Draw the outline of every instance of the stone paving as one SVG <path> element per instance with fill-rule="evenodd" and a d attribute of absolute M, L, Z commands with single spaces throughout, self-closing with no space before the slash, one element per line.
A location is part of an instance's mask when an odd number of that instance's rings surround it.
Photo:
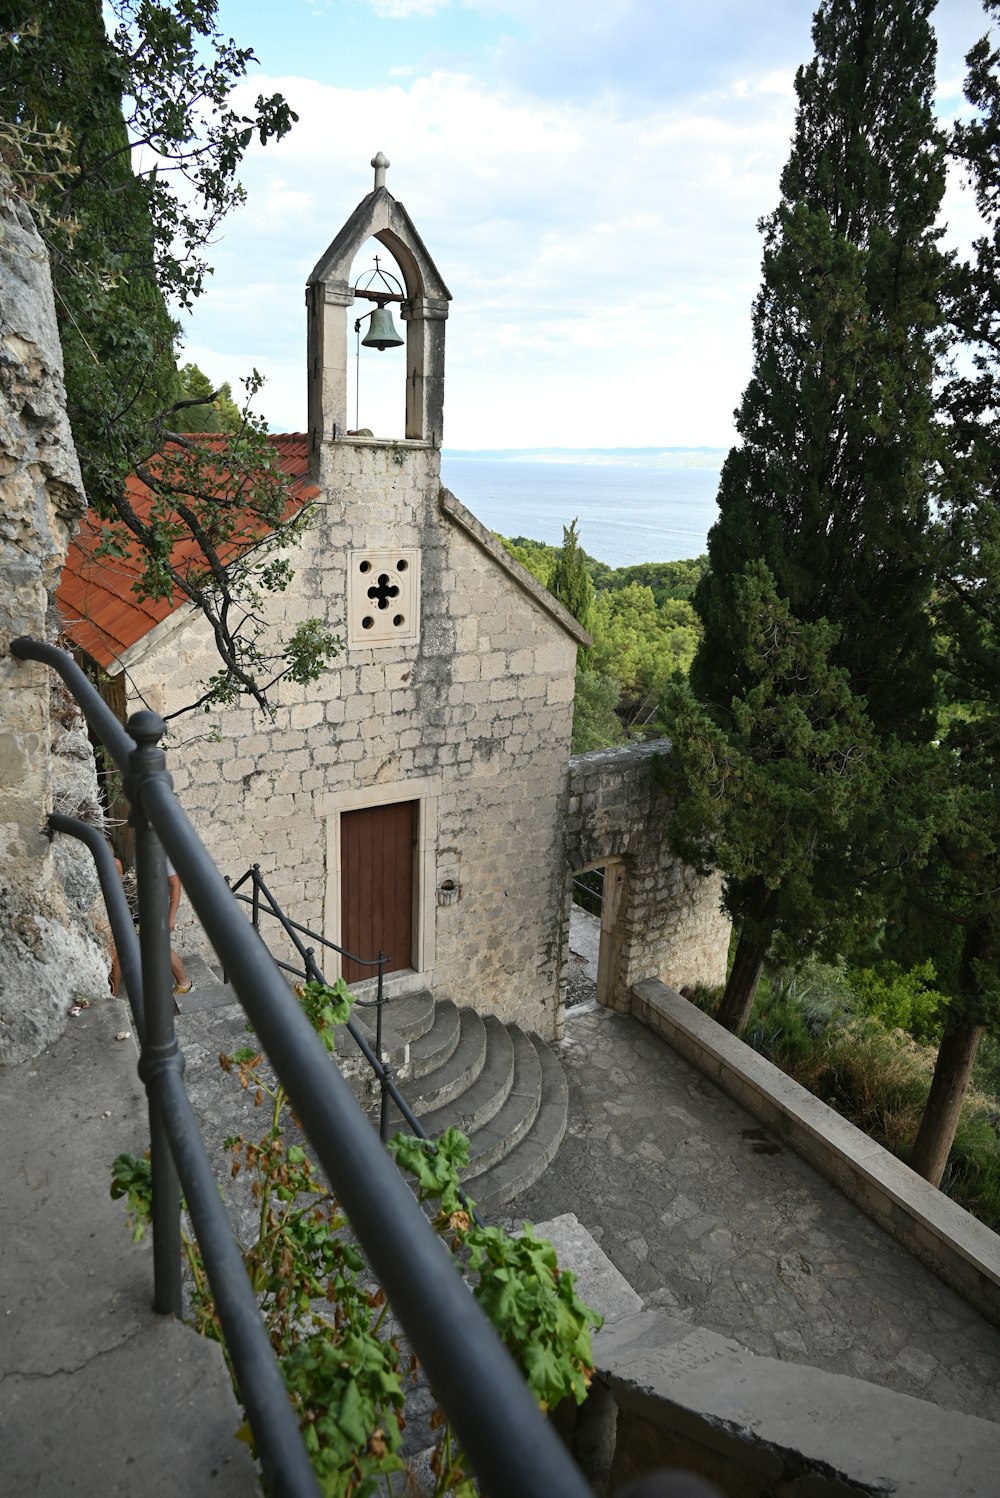
<path fill-rule="evenodd" d="M 574 1212 L 647 1304 L 737 1340 L 751 1351 L 858 1377 L 978 1417 L 999 1421 L 1000 1333 L 918 1263 L 803 1161 L 767 1137 L 759 1124 L 634 1019 L 585 1003 L 567 1014 L 565 1040 L 556 1046 L 570 1083 L 570 1124 L 560 1155 L 539 1182 L 510 1206 L 506 1226 Z"/>
<path fill-rule="evenodd" d="M 573 1212 L 647 1304 L 736 1340 L 753 1352 L 855 1376 L 970 1414 L 1000 1422 L 1000 1334 L 791 1151 L 769 1139 L 757 1122 L 636 1020 L 596 1006 L 592 998 L 597 946 L 573 924 L 575 1007 L 567 1012 L 565 1039 L 555 1046 L 569 1081 L 570 1118 L 567 1136 L 554 1163 L 537 1184 L 514 1201 L 503 1220 L 509 1227 Z M 214 1157 L 221 1137 L 235 1125 L 252 1134 L 260 1123 L 250 1100 L 219 1070 L 216 1056 L 247 1040 L 243 1013 L 233 1005 L 201 1007 L 209 995 L 198 990 L 184 1004 L 178 1027 L 187 1060 L 187 1081 Z M 230 1207 L 239 1219 L 247 1206 L 229 1189 Z"/>

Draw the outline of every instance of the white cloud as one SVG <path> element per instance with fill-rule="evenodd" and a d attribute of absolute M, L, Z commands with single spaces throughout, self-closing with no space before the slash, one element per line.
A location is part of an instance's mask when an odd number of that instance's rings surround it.
<path fill-rule="evenodd" d="M 773 206 L 791 124 L 791 105 L 780 95 L 755 90 L 750 100 L 714 100 L 691 113 L 662 104 L 636 121 L 605 99 L 583 106 L 548 103 L 453 73 L 440 72 L 377 89 L 349 90 L 294 78 L 255 80 L 254 90 L 280 88 L 299 111 L 300 123 L 280 145 L 250 154 L 243 174 L 249 198 L 217 249 L 215 282 L 191 329 L 191 346 L 213 378 L 233 378 L 254 364 L 270 377 L 262 404 L 277 425 L 303 425 L 305 396 L 303 285 L 312 266 L 372 182 L 368 159 L 380 148 L 391 160 L 387 186 L 405 203 L 455 297 L 449 324 L 445 440 L 454 445 L 729 443 L 731 413 L 749 371 L 749 312 L 761 260 L 755 220 Z M 392 354 L 370 356 L 362 371 L 362 392 L 392 378 Z"/>
<path fill-rule="evenodd" d="M 249 203 L 228 225 L 217 251 L 215 280 L 190 329 L 190 353 L 216 379 L 234 380 L 254 364 L 269 376 L 263 404 L 276 425 L 302 427 L 305 417 L 303 286 L 308 273 L 373 180 L 368 162 L 377 149 L 389 156 L 388 187 L 405 203 L 455 298 L 448 326 L 445 442 L 455 446 L 730 444 L 731 416 L 750 371 L 750 307 L 759 282 L 760 244 L 755 222 L 774 207 L 795 116 L 792 73 L 772 51 L 716 70 L 702 89 L 628 97 L 609 88 L 575 99 L 541 97 L 509 82 L 444 68 L 407 76 L 408 65 L 380 87 L 346 88 L 295 77 L 254 79 L 251 93 L 284 91 L 301 120 L 282 143 L 251 151 L 243 173 Z M 378 430 L 401 410 L 392 353 L 370 355 L 362 371 L 362 404 L 370 397 Z M 650 0 L 622 0 L 584 11 L 578 26 L 637 27 Z M 952 239 L 968 236 L 972 198 L 951 186 L 947 200 Z M 495 8 L 522 19 L 537 11 L 537 0 L 508 0 Z M 436 0 L 372 0 L 413 14 Z M 571 9 L 567 0 L 553 0 L 541 24 L 548 28 Z"/>
<path fill-rule="evenodd" d="M 795 96 L 794 83 L 794 74 L 782 71 L 774 71 L 767 74 L 754 85 L 756 92 L 763 93 L 777 94 L 793 100 Z"/>
<path fill-rule="evenodd" d="M 389 19 L 407 19 L 413 16 L 430 16 L 445 8 L 451 0 L 370 0 L 372 10 L 377 17 Z"/>

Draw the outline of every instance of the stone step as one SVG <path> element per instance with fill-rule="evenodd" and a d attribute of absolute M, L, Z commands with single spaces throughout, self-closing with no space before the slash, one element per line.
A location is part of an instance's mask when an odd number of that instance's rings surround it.
<path fill-rule="evenodd" d="M 420 1116 L 420 1122 L 432 1137 L 452 1125 L 470 1136 L 490 1121 L 502 1109 L 510 1094 L 515 1072 L 514 1045 L 508 1028 L 495 1016 L 485 1016 L 486 1052 L 482 1070 L 466 1091 L 443 1106 Z"/>
<path fill-rule="evenodd" d="M 457 1011 L 459 1033 L 457 1043 L 449 1055 L 438 1065 L 401 1084 L 401 1090 L 409 1105 L 418 1117 L 433 1110 L 438 1111 L 446 1104 L 456 1107 L 456 1102 L 478 1078 L 483 1071 L 487 1049 L 487 1031 L 483 1018 L 473 1009 L 463 1008 Z M 411 1049 L 411 1061 L 414 1050 L 419 1041 Z"/>
<path fill-rule="evenodd" d="M 186 994 L 176 995 L 176 1002 L 181 1014 L 238 1003 L 238 998 L 234 988 L 228 984 L 223 984 L 216 971 L 199 955 L 183 956 L 184 965 L 192 984 L 192 990 Z"/>
<path fill-rule="evenodd" d="M 409 1073 L 411 1090 L 413 1086 L 413 1079 L 419 1079 L 445 1063 L 458 1046 L 461 1032 L 461 1018 L 459 1008 L 449 1000 L 436 1004 L 433 1026 L 413 1042 L 409 1049 Z"/>
<path fill-rule="evenodd" d="M 407 1047 L 432 1029 L 435 1017 L 435 1004 L 432 996 L 426 989 L 385 1001 L 383 1008 L 383 1041 L 386 1046 Z M 374 1046 L 377 1027 L 377 1009 L 375 1005 L 355 1003 L 351 1016 Z"/>
<path fill-rule="evenodd" d="M 403 1041 L 411 1044 L 429 1031 L 433 1027 L 435 1016 L 435 1002 L 432 994 L 426 988 L 385 1000 L 383 1011 L 383 1028 L 390 1030 Z M 355 1008 L 355 1014 L 374 1035 L 376 1020 L 374 1008 Z"/>
<path fill-rule="evenodd" d="M 533 1127 L 540 1109 L 542 1093 L 542 1074 L 540 1057 L 530 1037 L 514 1025 L 510 1029 L 514 1061 L 514 1076 L 510 1094 L 498 1113 L 471 1136 L 469 1164 L 462 1178 L 467 1183 L 472 1183 L 514 1149 Z M 471 1193 L 476 1198 L 477 1186 L 472 1184 Z"/>
<path fill-rule="evenodd" d="M 485 1215 L 504 1206 L 538 1178 L 554 1157 L 566 1129 L 567 1088 L 557 1059 L 538 1037 L 448 1001 L 438 1003 L 424 990 L 387 1000 L 383 1014 L 383 1048 L 407 1102 L 431 1137 L 454 1125 L 470 1137 L 470 1161 L 463 1178 Z M 236 994 L 199 955 L 184 959 L 193 986 L 190 993 L 179 997 L 181 1042 L 184 1016 L 236 1004 Z M 341 1028 L 336 1049 L 349 1080 L 366 1100 L 375 1096 L 370 1073 L 349 1033 Z M 356 1008 L 353 1015 L 374 1043 L 374 1010 Z M 401 1121 L 393 1108 L 393 1129 Z"/>
<path fill-rule="evenodd" d="M 514 1149 L 471 1183 L 471 1195 L 485 1218 L 496 1212 L 537 1181 L 554 1158 L 566 1131 L 568 1115 L 568 1086 L 558 1059 L 539 1037 L 532 1035 L 530 1039 L 538 1055 L 541 1066 L 541 1106 L 530 1130 Z"/>

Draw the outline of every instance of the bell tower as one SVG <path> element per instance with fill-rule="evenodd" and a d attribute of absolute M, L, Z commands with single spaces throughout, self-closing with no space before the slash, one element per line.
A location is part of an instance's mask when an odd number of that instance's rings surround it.
<path fill-rule="evenodd" d="M 405 327 L 405 421 L 403 441 L 440 448 L 442 438 L 445 326 L 451 296 L 405 209 L 389 192 L 384 182 L 389 160 L 380 152 L 371 160 L 375 173 L 373 190 L 362 200 L 314 268 L 307 282 L 308 336 L 308 410 L 311 462 L 315 473 L 319 469 L 321 451 L 347 437 L 349 403 L 347 353 L 348 314 L 356 295 L 349 278 L 356 254 L 370 237 L 378 240 L 391 253 L 403 276 L 404 296 L 399 312 Z"/>

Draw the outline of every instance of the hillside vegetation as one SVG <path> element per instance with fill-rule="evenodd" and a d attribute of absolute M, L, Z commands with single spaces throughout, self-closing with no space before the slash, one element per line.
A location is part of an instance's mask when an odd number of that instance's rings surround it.
<path fill-rule="evenodd" d="M 631 736 L 654 737 L 665 732 L 659 708 L 664 688 L 677 672 L 686 675 L 701 637 L 701 626 L 690 600 L 708 562 L 703 558 L 613 568 L 577 549 L 593 590 L 584 622 L 595 642 L 583 655 L 578 672 L 573 740 L 573 752 L 586 752 L 625 743 Z M 546 587 L 560 596 L 553 582 L 562 549 L 521 536 L 513 538 L 500 537 L 507 549 Z"/>

